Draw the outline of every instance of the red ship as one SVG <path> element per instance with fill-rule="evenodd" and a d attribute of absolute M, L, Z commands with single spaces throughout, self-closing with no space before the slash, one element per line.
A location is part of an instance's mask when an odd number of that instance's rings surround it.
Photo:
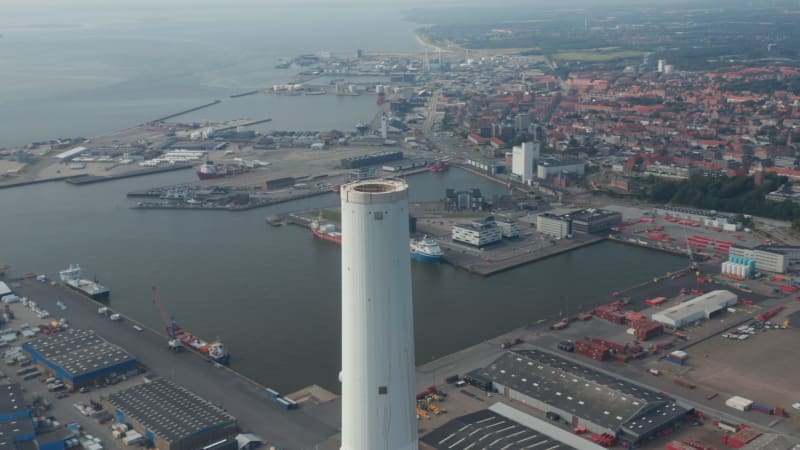
<path fill-rule="evenodd" d="M 322 239 L 339 244 L 341 244 L 342 237 L 340 232 L 336 229 L 336 226 L 330 223 L 322 223 L 317 221 L 313 221 L 311 225 L 311 230 L 314 235 L 319 238 Z"/>
<path fill-rule="evenodd" d="M 246 167 L 239 166 L 229 167 L 222 165 L 217 165 L 212 161 L 208 160 L 197 170 L 197 174 L 200 180 L 205 180 L 226 177 L 243 173 L 247 171 Z"/>
<path fill-rule="evenodd" d="M 449 169 L 449 165 L 447 162 L 441 161 L 442 162 L 438 162 L 432 166 L 429 170 L 432 173 L 439 173 L 447 171 Z"/>

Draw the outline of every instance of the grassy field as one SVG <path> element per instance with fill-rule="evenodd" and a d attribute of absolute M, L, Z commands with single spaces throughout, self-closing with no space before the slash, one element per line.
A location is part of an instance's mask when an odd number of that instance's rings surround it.
<path fill-rule="evenodd" d="M 603 51 L 597 50 L 595 51 L 569 51 L 554 53 L 553 58 L 557 60 L 567 60 L 578 61 L 597 62 L 610 61 L 620 59 L 639 57 L 645 53 L 638 51 L 627 50 L 611 51 Z"/>
<path fill-rule="evenodd" d="M 341 221 L 341 213 L 340 211 L 330 210 L 321 210 L 320 212 L 321 218 L 328 221 L 340 223 Z"/>

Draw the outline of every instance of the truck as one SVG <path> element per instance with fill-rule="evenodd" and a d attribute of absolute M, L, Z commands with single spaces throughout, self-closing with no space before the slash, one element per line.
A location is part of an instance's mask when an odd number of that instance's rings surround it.
<path fill-rule="evenodd" d="M 109 319 L 113 321 L 121 321 L 122 319 L 121 315 L 117 313 L 116 313 L 109 315 Z"/>

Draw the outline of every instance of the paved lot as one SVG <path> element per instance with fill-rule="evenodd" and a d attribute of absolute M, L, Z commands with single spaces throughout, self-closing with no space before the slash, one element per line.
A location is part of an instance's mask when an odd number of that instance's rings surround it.
<path fill-rule="evenodd" d="M 98 335 L 126 349 L 148 368 L 151 372 L 170 379 L 227 410 L 238 419 L 242 429 L 255 433 L 271 443 L 277 443 L 288 449 L 308 449 L 339 431 L 317 419 L 310 410 L 285 411 L 265 395 L 261 386 L 226 368 L 208 363 L 192 352 L 175 353 L 167 349 L 165 336 L 148 329 L 140 333 L 133 328 L 134 322 L 127 318 L 120 322 L 113 322 L 97 313 L 98 304 L 64 287 L 27 280 L 20 283 L 19 294 L 35 301 L 56 317 L 65 317 L 73 328 L 94 329 Z M 59 299 L 68 307 L 63 312 L 55 305 Z"/>

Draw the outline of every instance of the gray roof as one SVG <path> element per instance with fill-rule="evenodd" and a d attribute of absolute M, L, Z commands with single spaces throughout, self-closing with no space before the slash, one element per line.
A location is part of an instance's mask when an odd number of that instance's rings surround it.
<path fill-rule="evenodd" d="M 545 435 L 488 409 L 460 417 L 450 421 L 423 437 L 422 441 L 435 449 L 464 450 L 470 448 L 501 448 L 511 450 L 517 450 L 532 446 L 544 450 L 566 450 L 575 448 L 552 439 Z"/>
<path fill-rule="evenodd" d="M 27 406 L 23 397 L 23 391 L 18 383 L 11 384 L 0 384 L 0 415 L 6 415 L 23 412 L 28 410 Z"/>
<path fill-rule="evenodd" d="M 673 401 L 656 392 L 549 353 L 537 350 L 523 350 L 505 353 L 488 367 L 473 372 L 495 382 L 596 424 L 612 430 L 619 430 L 630 421 L 643 434 L 662 425 L 663 420 L 673 420 L 673 414 L 685 414 L 687 410 L 679 406 L 672 410 Z M 660 407 L 668 408 L 671 412 L 665 416 L 654 412 Z"/>
<path fill-rule="evenodd" d="M 166 379 L 160 378 L 150 382 L 134 386 L 109 396 L 107 401 L 116 408 L 124 412 L 125 416 L 135 419 L 147 429 L 169 442 L 174 442 L 210 428 L 237 423 L 236 419 L 225 411 L 186 389 Z"/>
<path fill-rule="evenodd" d="M 28 416 L 24 418 L 18 419 L 11 421 L 0 423 L 0 449 L 8 449 L 13 448 L 14 442 L 14 438 L 17 436 L 34 434 L 35 432 L 32 421 Z"/>
<path fill-rule="evenodd" d="M 131 361 L 136 361 L 133 357 L 120 347 L 105 340 L 98 336 L 91 330 L 69 329 L 63 332 L 48 336 L 41 337 L 30 341 L 23 346 L 31 348 L 52 363 L 57 365 L 74 377 L 90 373 Z"/>

